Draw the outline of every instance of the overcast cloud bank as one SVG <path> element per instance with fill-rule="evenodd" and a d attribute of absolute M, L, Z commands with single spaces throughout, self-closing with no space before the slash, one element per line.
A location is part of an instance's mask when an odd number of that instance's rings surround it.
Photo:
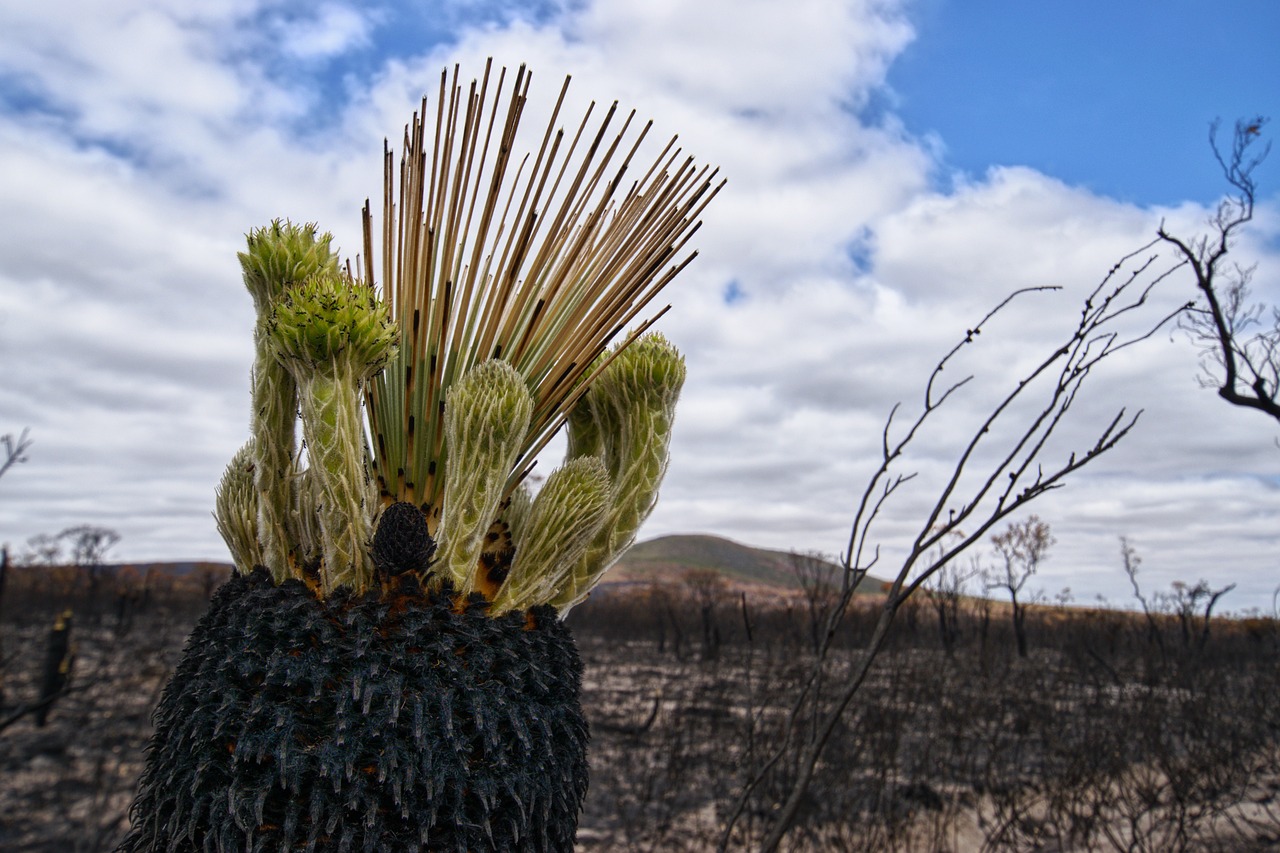
<path fill-rule="evenodd" d="M 31 428 L 31 459 L 0 480 L 0 539 L 20 551 L 27 537 L 86 522 L 120 530 L 119 559 L 226 558 L 210 517 L 215 483 L 246 435 L 252 313 L 234 258 L 245 231 L 277 217 L 319 221 L 350 255 L 358 249 L 359 206 L 380 191 L 382 137 L 395 140 L 425 91 L 434 99 L 441 68 L 461 62 L 464 76 L 480 74 L 485 57 L 535 70 L 532 115 L 544 115 L 565 73 L 575 77 L 565 115 L 576 117 L 588 100 L 619 101 L 729 178 L 697 239 L 702 254 L 668 293 L 674 307 L 660 326 L 688 356 L 689 374 L 663 497 L 642 536 L 704 531 L 760 546 L 835 553 L 844 547 L 855 499 L 877 462 L 883 422 L 893 404 L 917 405 L 931 367 L 992 305 L 1017 288 L 1057 285 L 1064 291 L 1022 297 L 986 331 L 965 365 L 977 377 L 945 426 L 920 444 L 921 483 L 885 514 L 886 564 L 918 518 L 931 480 L 946 473 L 961 431 L 1005 393 L 1020 368 L 1071 330 L 1083 299 L 1117 259 L 1148 241 L 1162 219 L 1178 234 L 1201 231 L 1209 211 L 1195 204 L 1150 209 L 1098 196 L 1025 167 L 999 167 L 980 177 L 947 174 L 944 141 L 913 137 L 887 112 L 866 109 L 914 32 L 900 4 L 889 2 L 588 2 L 522 16 L 502 5 L 454 4 L 452 40 L 409 48 L 392 40 L 388 13 L 333 2 L 310 8 L 242 0 L 202 5 L 156 2 L 17 4 L 0 11 L 0 359 L 0 433 Z M 1059 539 L 1036 585 L 1125 600 L 1118 539 L 1127 535 L 1144 557 L 1144 576 L 1153 589 L 1177 579 L 1241 584 L 1224 606 L 1270 608 L 1280 506 L 1275 426 L 1260 416 L 1230 408 L 1196 385 L 1196 353 L 1181 334 L 1165 332 L 1118 357 L 1097 380 L 1069 435 L 1085 445 L 1116 410 L 1144 410 L 1138 429 L 1119 449 L 1036 507 Z M 1276 295 L 1277 209 L 1270 200 L 1236 254 L 1258 264 L 1259 295 Z M 1178 275 L 1158 289 L 1150 317 L 1190 297 L 1190 280 Z M 528 118 L 524 143 L 533 147 L 541 122 Z"/>

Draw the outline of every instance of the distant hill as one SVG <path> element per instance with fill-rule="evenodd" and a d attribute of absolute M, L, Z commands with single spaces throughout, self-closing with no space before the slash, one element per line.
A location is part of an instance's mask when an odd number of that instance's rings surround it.
<path fill-rule="evenodd" d="M 793 567 L 793 556 L 791 552 L 752 547 L 717 536 L 695 534 L 663 536 L 634 545 L 604 577 L 604 585 L 627 586 L 657 581 L 679 583 L 686 572 L 696 569 L 712 570 L 724 576 L 736 587 L 800 591 L 800 583 Z M 206 572 L 225 577 L 233 570 L 231 564 L 206 561 L 169 561 L 161 562 L 108 564 L 102 567 L 108 575 L 130 573 L 179 579 Z M 859 593 L 879 592 L 885 581 L 870 576 L 861 585 Z M 840 567 L 830 563 L 832 580 L 838 582 Z"/>
<path fill-rule="evenodd" d="M 230 575 L 234 568 L 232 564 L 228 562 L 201 560 L 186 561 L 140 562 L 110 564 L 102 567 L 109 570 L 119 571 L 128 568 L 141 573 L 151 572 L 175 576 L 182 576 L 201 571 L 208 571 L 218 574 Z"/>
<path fill-rule="evenodd" d="M 605 584 L 663 581 L 678 582 L 685 572 L 695 569 L 713 569 L 739 585 L 799 590 L 800 582 L 793 568 L 793 554 L 789 552 L 750 547 L 724 538 L 708 535 L 670 535 L 639 543 L 633 546 L 605 576 Z M 879 591 L 884 581 L 874 578 L 866 578 L 859 592 Z M 839 567 L 832 565 L 833 579 L 838 579 Z"/>

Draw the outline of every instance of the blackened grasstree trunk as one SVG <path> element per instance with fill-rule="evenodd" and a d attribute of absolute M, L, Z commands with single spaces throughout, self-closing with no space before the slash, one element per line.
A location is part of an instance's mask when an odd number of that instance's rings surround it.
<path fill-rule="evenodd" d="M 63 611 L 56 619 L 49 635 L 39 701 L 35 714 L 35 723 L 37 727 L 44 727 L 53 705 L 65 689 L 71 677 L 71 672 L 74 662 L 74 654 L 71 644 L 71 634 L 73 613 L 69 609 Z"/>
<path fill-rule="evenodd" d="M 358 279 L 339 266 L 327 233 L 281 221 L 251 231 L 240 261 L 258 313 L 250 441 L 232 459 L 218 491 L 216 519 L 238 568 L 194 630 L 154 716 L 155 732 L 121 851 L 570 851 L 587 782 L 587 726 L 579 703 L 581 664 L 564 618 L 629 544 L 657 498 L 685 364 L 675 349 L 646 323 L 613 340 L 690 259 L 678 257 L 702 209 L 719 188 L 711 173 L 664 151 L 645 179 L 620 201 L 611 198 L 622 176 L 600 182 L 632 119 L 613 145 L 572 146 L 559 163 L 560 135 L 548 131 L 532 171 L 506 170 L 530 78 L 521 67 L 509 96 L 489 68 L 467 94 L 442 74 L 434 140 L 415 114 L 398 174 L 387 152 L 381 289 L 375 284 L 373 227 L 365 207 L 365 267 Z M 536 454 L 567 423 L 568 457 L 533 496 L 524 481 Z M 507 99 L 506 121 L 485 116 Z M 599 143 L 615 115 L 611 109 L 595 133 Z M 295 419 L 300 414 L 306 452 L 299 453 Z"/>
<path fill-rule="evenodd" d="M 459 612 L 447 596 L 430 597 L 411 579 L 391 594 L 337 595 L 322 601 L 297 580 L 278 585 L 262 570 L 226 583 L 192 639 L 156 713 L 156 740 L 136 808 L 136 823 L 125 849 L 229 850 L 567 850 L 572 848 L 578 809 L 585 792 L 587 730 L 578 701 L 580 663 L 568 632 L 549 606 L 492 619 L 481 601 Z"/>

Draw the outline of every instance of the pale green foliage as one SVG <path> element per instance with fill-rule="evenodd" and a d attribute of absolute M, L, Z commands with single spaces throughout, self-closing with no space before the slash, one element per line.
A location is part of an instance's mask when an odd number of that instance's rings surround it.
<path fill-rule="evenodd" d="M 594 456 L 584 456 L 570 461 L 552 473 L 528 510 L 528 515 L 512 533 L 517 548 L 510 573 L 494 599 L 492 610 L 496 614 L 548 601 L 556 596 L 604 522 L 612 496 L 610 479 L 602 460 Z"/>
<path fill-rule="evenodd" d="M 247 251 L 236 253 L 242 268 L 245 283 L 254 300 L 260 321 L 265 320 L 278 299 L 293 285 L 321 274 L 338 272 L 338 258 L 331 248 L 332 234 L 318 234 L 316 223 L 296 225 L 286 220 L 276 219 L 268 226 L 251 230 L 247 236 Z"/>
<path fill-rule="evenodd" d="M 613 485 L 611 505 L 603 525 L 552 602 L 563 611 L 581 601 L 628 546 L 651 511 L 666 468 L 675 406 L 685 378 L 685 363 L 676 349 L 661 335 L 652 332 L 618 353 L 580 400 L 569 421 L 571 455 L 584 452 L 602 458 Z"/>
<path fill-rule="evenodd" d="M 446 470 L 441 521 L 439 526 L 440 564 L 457 590 L 465 595 L 471 591 L 484 537 L 498 514 L 507 479 L 519 455 L 530 421 L 534 401 L 524 380 L 507 362 L 494 359 L 475 366 L 450 388 L 446 399 L 444 437 L 449 462 Z"/>
<path fill-rule="evenodd" d="M 584 398 L 570 410 L 567 416 L 567 441 L 566 458 L 571 459 L 582 456 L 604 454 L 604 445 L 599 423 L 590 403 Z"/>
<path fill-rule="evenodd" d="M 504 362 L 488 361 L 472 371 L 451 390 L 445 412 L 448 465 L 441 531 L 443 562 L 454 586 L 465 595 L 473 589 L 484 537 L 499 514 L 508 526 L 515 555 L 509 572 L 493 599 L 494 614 L 551 602 L 564 611 L 584 598 L 632 541 L 653 506 L 666 467 L 674 408 L 686 374 L 682 357 L 664 337 L 653 332 L 604 357 L 610 360 L 569 415 L 568 462 L 552 474 L 533 500 L 521 484 L 502 505 L 502 492 L 527 422 L 528 393 L 522 379 Z"/>
<path fill-rule="evenodd" d="M 293 502 L 291 473 L 296 462 L 295 428 L 297 405 L 297 391 L 294 379 L 275 357 L 265 336 L 260 334 L 257 341 L 255 363 L 252 379 L 252 430 L 257 455 L 254 468 L 257 497 L 259 536 L 262 543 L 263 563 L 279 583 L 290 575 L 293 559 L 291 543 L 297 539 L 289 520 L 289 510 Z"/>
<path fill-rule="evenodd" d="M 535 499 L 523 483 L 510 487 L 521 467 L 535 402 L 526 380 L 507 360 L 493 359 L 477 364 L 446 390 L 443 423 L 443 488 L 437 570 L 463 596 L 475 590 L 485 538 L 496 519 L 506 522 L 515 556 L 494 598 L 495 614 L 550 602 L 566 610 L 585 596 L 631 541 L 652 507 L 666 464 L 674 406 L 685 376 L 683 358 L 661 335 L 651 332 L 601 358 L 606 365 L 568 414 L 568 462 L 550 476 Z M 251 252 L 240 256 L 256 302 L 271 307 L 258 326 L 260 354 L 255 376 L 256 432 L 229 467 L 218 494 L 218 523 L 241 572 L 261 563 L 273 567 L 272 548 L 283 569 L 271 568 L 277 579 L 300 575 L 300 566 L 319 562 L 323 595 L 344 586 L 363 591 L 375 582 L 368 545 L 379 506 L 360 407 L 364 385 L 395 354 L 398 332 L 373 289 L 332 269 L 277 291 L 268 286 L 276 276 L 308 266 L 296 257 L 328 258 L 327 237 L 317 242 L 313 230 L 276 225 L 250 235 Z M 294 405 L 301 412 L 309 466 L 304 469 L 293 451 Z M 275 483 L 271 511 L 264 511 L 264 483 Z M 260 475 L 264 460 L 280 469 L 267 479 Z"/>
<path fill-rule="evenodd" d="M 684 360 L 660 334 L 647 334 L 599 358 L 604 367 L 568 413 L 568 462 L 550 476 L 535 498 L 520 480 L 528 464 L 529 438 L 538 405 L 527 378 L 504 357 L 480 361 L 443 389 L 442 443 L 435 461 L 443 484 L 439 509 L 437 583 L 447 580 L 463 596 L 479 588 L 494 596 L 494 614 L 551 603 L 565 610 L 583 598 L 632 540 L 652 508 L 666 464 L 674 406 L 684 379 Z M 278 582 L 302 575 L 302 566 L 318 565 L 322 595 L 344 586 L 363 592 L 376 582 L 369 547 L 380 506 L 361 410 L 364 387 L 396 353 L 399 332 L 373 288 L 340 272 L 326 233 L 277 221 L 248 235 L 249 251 L 240 254 L 246 284 L 257 306 L 253 436 L 229 466 L 218 491 L 217 522 L 240 572 L 265 564 Z M 502 553 L 483 551 L 494 521 L 506 522 L 512 563 L 495 592 L 496 573 L 479 584 L 482 551 L 490 568 Z M 295 425 L 300 411 L 307 448 L 306 468 L 295 452 Z"/>
<path fill-rule="evenodd" d="M 330 363 L 339 362 L 354 371 L 361 382 L 377 373 L 396 351 L 398 331 L 389 318 L 389 312 L 372 288 L 337 273 L 313 277 L 287 291 L 275 306 L 268 323 L 272 341 L 281 359 L 295 375 L 317 371 L 325 371 Z"/>
<path fill-rule="evenodd" d="M 367 472 L 367 445 L 360 408 L 364 382 L 376 373 L 394 352 L 398 336 L 386 308 L 371 289 L 336 273 L 314 277 L 286 292 L 273 310 L 266 328 L 278 355 L 298 383 L 300 408 L 311 473 L 320 496 L 318 517 L 321 535 L 322 587 L 326 594 L 343 585 L 362 592 L 374 578 L 367 550 L 378 499 Z"/>
<path fill-rule="evenodd" d="M 508 502 L 501 515 L 502 520 L 507 523 L 513 541 L 520 541 L 524 534 L 532 508 L 533 498 L 526 483 L 520 482 L 512 493 Z"/>
<path fill-rule="evenodd" d="M 237 451 L 225 471 L 216 493 L 215 504 L 215 516 L 217 528 L 229 548 L 237 571 L 247 573 L 263 562 L 261 545 L 258 540 L 258 502 L 254 484 L 255 450 L 252 438 Z"/>
<path fill-rule="evenodd" d="M 275 357 L 264 328 L 275 305 L 288 288 L 314 275 L 338 273 L 338 260 L 331 248 L 332 235 L 318 234 L 315 224 L 296 225 L 277 219 L 268 226 L 251 230 L 247 236 L 247 251 L 238 254 L 246 287 L 252 296 L 258 317 L 255 329 L 255 359 L 251 383 L 252 405 L 251 429 L 256 455 L 254 460 L 258 537 L 261 544 L 260 560 L 279 583 L 291 575 L 294 568 L 292 546 L 298 539 L 291 518 L 293 474 L 296 461 L 295 426 L 298 403 L 295 380 Z"/>
<path fill-rule="evenodd" d="M 295 509 L 293 515 L 293 528 L 297 534 L 297 554 L 300 565 L 305 566 L 318 564 L 323 558 L 323 535 L 320 525 L 319 513 L 324 501 L 323 489 L 319 478 L 313 469 L 306 467 L 296 470 L 294 477 L 295 487 Z"/>

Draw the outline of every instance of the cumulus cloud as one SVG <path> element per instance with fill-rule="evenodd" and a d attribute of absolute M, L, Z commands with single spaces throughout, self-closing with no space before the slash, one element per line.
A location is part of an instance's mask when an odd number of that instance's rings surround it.
<path fill-rule="evenodd" d="M 311 17 L 279 19 L 273 23 L 273 28 L 280 34 L 282 51 L 289 56 L 304 60 L 314 60 L 331 58 L 368 43 L 373 22 L 369 14 L 345 5 L 326 3 L 313 10 Z"/>
<path fill-rule="evenodd" d="M 529 16 L 504 5 L 442 43 L 393 51 L 367 76 L 346 75 L 339 93 L 322 70 L 349 53 L 380 50 L 380 19 L 350 4 L 300 8 L 251 0 L 199 6 L 179 2 L 14 4 L 0 12 L 0 216 L 1 432 L 32 427 L 31 461 L 0 481 L 0 538 L 19 548 L 28 536 L 87 521 L 121 529 L 120 556 L 136 559 L 226 556 L 210 518 L 214 483 L 246 433 L 252 311 L 234 260 L 245 230 L 277 216 L 320 221 L 350 255 L 359 250 L 358 207 L 381 189 L 380 139 L 396 137 L 425 92 L 434 100 L 441 68 L 460 63 L 465 80 L 479 73 L 486 57 L 529 64 L 536 74 L 522 146 L 533 147 L 565 73 L 574 78 L 563 116 L 576 120 L 590 99 L 619 102 L 653 124 L 654 148 L 675 133 L 699 162 L 719 165 L 730 181 L 696 238 L 701 255 L 667 294 L 674 307 L 661 326 L 687 355 L 691 373 L 678 419 L 669 478 L 645 535 L 708 531 L 762 546 L 834 552 L 843 548 L 856 497 L 878 459 L 883 422 L 893 404 L 916 406 L 933 364 L 996 302 L 1017 288 L 1059 286 L 1064 290 L 1022 296 L 987 330 L 961 367 L 976 378 L 908 464 L 921 478 L 885 516 L 886 548 L 901 548 L 958 451 L 957 442 L 1029 364 L 1071 331 L 1084 298 L 1119 257 L 1147 241 L 1162 217 L 1183 234 L 1202 229 L 1208 211 L 1193 205 L 1159 211 L 1113 201 L 1025 168 L 1001 168 L 948 187 L 937 141 L 912 138 L 888 115 L 871 120 L 865 109 L 913 33 L 903 5 L 885 0 L 673 3 L 595 2 L 547 7 Z M 1253 603 L 1270 595 L 1255 567 L 1277 544 L 1260 521 L 1280 511 L 1272 424 L 1227 407 L 1196 386 L 1194 348 L 1167 330 L 1118 357 L 1081 406 L 1064 438 L 1079 447 L 1121 408 L 1146 410 L 1131 441 L 1041 506 L 1060 540 L 1042 577 L 1044 587 L 1124 597 L 1117 542 L 1127 534 L 1143 552 L 1153 584 L 1248 574 Z M 1268 206 L 1239 255 L 1275 261 L 1276 215 Z M 1160 287 L 1136 328 L 1190 294 L 1184 275 Z"/>

